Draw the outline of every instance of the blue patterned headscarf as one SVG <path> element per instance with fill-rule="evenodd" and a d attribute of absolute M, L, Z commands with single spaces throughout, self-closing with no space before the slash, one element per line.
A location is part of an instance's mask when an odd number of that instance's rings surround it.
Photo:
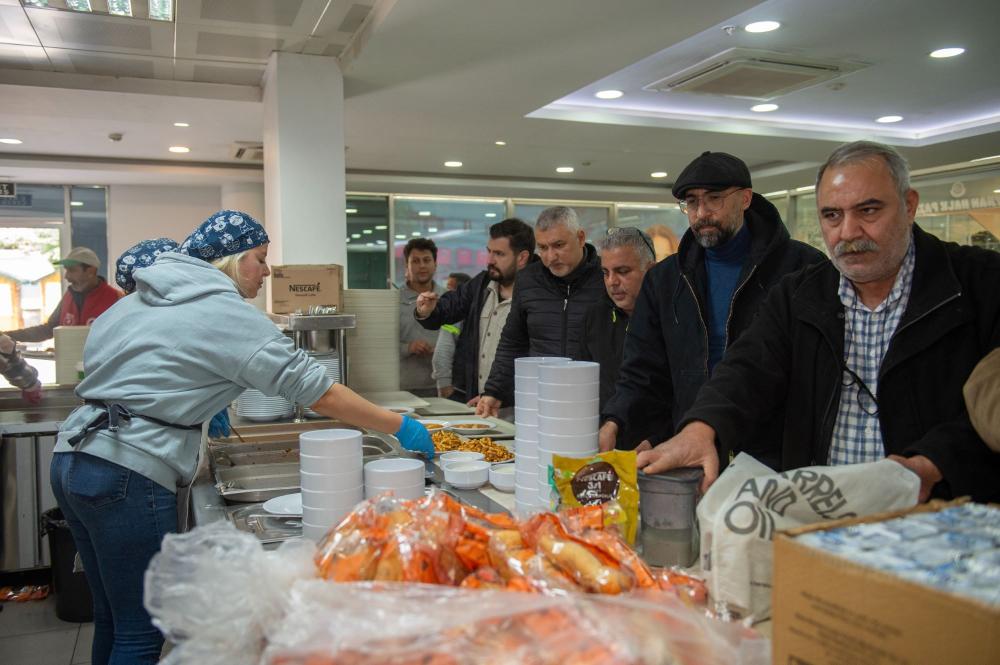
<path fill-rule="evenodd" d="M 161 253 L 178 250 L 178 243 L 168 238 L 159 238 L 148 240 L 144 240 L 128 249 L 117 259 L 115 281 L 127 295 L 137 290 L 133 274 L 137 270 L 151 265 Z"/>
<path fill-rule="evenodd" d="M 269 243 L 269 238 L 263 226 L 246 213 L 232 210 L 222 210 L 212 215 L 182 242 L 179 251 L 190 256 L 210 262 L 217 259 L 249 250 L 262 245 Z"/>

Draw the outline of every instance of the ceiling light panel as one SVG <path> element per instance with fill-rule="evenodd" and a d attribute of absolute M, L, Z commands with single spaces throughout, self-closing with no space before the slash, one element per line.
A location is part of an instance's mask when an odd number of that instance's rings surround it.
<path fill-rule="evenodd" d="M 120 16 L 133 17 L 132 10 L 131 0 L 107 0 L 108 12 L 113 15 Z"/>
<path fill-rule="evenodd" d="M 765 20 L 751 23 L 747 25 L 744 29 L 746 32 L 755 33 L 764 33 L 773 31 L 778 29 L 782 25 L 776 21 Z"/>
<path fill-rule="evenodd" d="M 89 0 L 65 0 L 68 8 L 75 11 L 82 12 L 92 12 L 92 7 Z"/>
<path fill-rule="evenodd" d="M 964 53 L 966 49 L 959 47 L 948 47 L 935 50 L 930 53 L 930 57 L 939 59 L 955 57 Z"/>
<path fill-rule="evenodd" d="M 876 122 L 884 124 L 889 124 L 899 122 L 903 120 L 903 117 L 898 115 L 885 115 L 887 116 L 882 116 L 876 119 Z"/>
<path fill-rule="evenodd" d="M 620 90 L 611 89 L 599 91 L 595 93 L 595 97 L 602 99 L 611 100 L 620 98 L 625 94 Z"/>

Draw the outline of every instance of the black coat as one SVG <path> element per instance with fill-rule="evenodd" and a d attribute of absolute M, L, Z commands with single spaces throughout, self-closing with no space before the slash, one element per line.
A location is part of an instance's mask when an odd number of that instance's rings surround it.
<path fill-rule="evenodd" d="M 968 495 L 980 502 L 1000 500 L 1000 454 L 990 450 L 972 428 L 961 389 L 978 361 L 1000 344 L 1000 254 L 941 241 L 914 226 L 915 264 L 909 301 L 880 366 L 876 400 L 886 454 L 925 455 L 938 467 L 945 479 L 934 488 L 933 496 L 948 498 Z M 769 295 L 752 327 L 729 349 L 681 423 L 699 419 L 714 427 L 722 447 L 740 450 L 741 442 L 774 417 L 781 418 L 782 436 L 774 442 L 782 470 L 827 463 L 839 403 L 844 352 L 844 308 L 838 296 L 839 273 L 831 263 L 811 267 L 782 281 Z"/>
<path fill-rule="evenodd" d="M 629 326 L 629 315 L 615 305 L 609 297 L 607 296 L 587 310 L 584 320 L 584 337 L 579 360 L 593 361 L 600 363 L 600 404 L 602 409 L 614 395 L 623 355 L 626 336 Z M 661 418 L 651 418 L 643 423 L 636 423 L 646 428 L 630 427 L 628 422 L 619 430 L 617 440 L 617 449 L 632 450 L 645 438 L 659 432 L 664 426 Z"/>
<path fill-rule="evenodd" d="M 584 257 L 576 269 L 564 278 L 556 277 L 540 261 L 533 263 L 518 273 L 510 310 L 484 394 L 498 398 L 504 406 L 512 406 L 514 395 L 514 359 L 525 356 L 559 356 L 579 359 L 580 355 L 584 316 L 588 308 L 606 294 L 597 252 L 592 245 L 586 243 Z"/>
<path fill-rule="evenodd" d="M 647 429 L 652 414 L 669 413 L 669 425 L 658 433 L 657 440 L 669 438 L 709 376 L 705 253 L 689 229 L 684 235 L 678 253 L 663 260 L 646 274 L 629 328 L 622 365 L 614 398 L 602 410 L 602 417 L 634 428 Z M 791 239 L 774 205 L 755 193 L 744 218 L 751 234 L 751 248 L 734 293 L 727 325 L 727 348 L 749 327 L 769 289 L 784 276 L 810 264 L 827 261 L 822 253 L 808 245 Z M 757 447 L 747 443 L 745 450 L 753 454 Z M 761 453 L 761 461 L 774 463 Z M 729 455 L 723 453 L 723 464 Z"/>

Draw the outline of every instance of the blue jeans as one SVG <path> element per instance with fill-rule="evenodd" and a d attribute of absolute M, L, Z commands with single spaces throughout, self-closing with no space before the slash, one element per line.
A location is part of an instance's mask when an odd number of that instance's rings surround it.
<path fill-rule="evenodd" d="M 94 602 L 94 634 L 91 659 L 93 665 L 138 665 L 158 662 L 164 639 L 143 606 L 143 576 L 153 555 L 158 552 L 164 535 L 177 530 L 176 498 L 174 494 L 141 474 L 100 458 L 83 453 L 55 453 L 50 470 L 53 492 L 71 531 L 83 564 Z"/>

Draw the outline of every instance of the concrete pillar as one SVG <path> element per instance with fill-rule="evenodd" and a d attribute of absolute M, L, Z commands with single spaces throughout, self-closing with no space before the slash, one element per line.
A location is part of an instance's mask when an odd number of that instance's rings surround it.
<path fill-rule="evenodd" d="M 263 183 L 243 182 L 245 183 L 224 183 L 221 188 L 221 208 L 241 211 L 248 214 L 265 226 L 268 230 L 270 236 L 270 228 L 267 222 L 265 212 L 265 195 Z M 250 302 L 263 311 L 267 311 L 269 282 L 265 280 L 264 288 L 258 293 L 257 297 Z M 269 262 L 274 262 L 270 247 L 269 249 Z"/>
<path fill-rule="evenodd" d="M 267 229 L 272 241 L 269 253 L 274 264 L 315 264 L 336 263 L 346 267 L 345 164 L 343 125 L 343 81 L 338 62 L 335 58 L 275 52 L 271 54 L 264 80 L 264 168 Z"/>

